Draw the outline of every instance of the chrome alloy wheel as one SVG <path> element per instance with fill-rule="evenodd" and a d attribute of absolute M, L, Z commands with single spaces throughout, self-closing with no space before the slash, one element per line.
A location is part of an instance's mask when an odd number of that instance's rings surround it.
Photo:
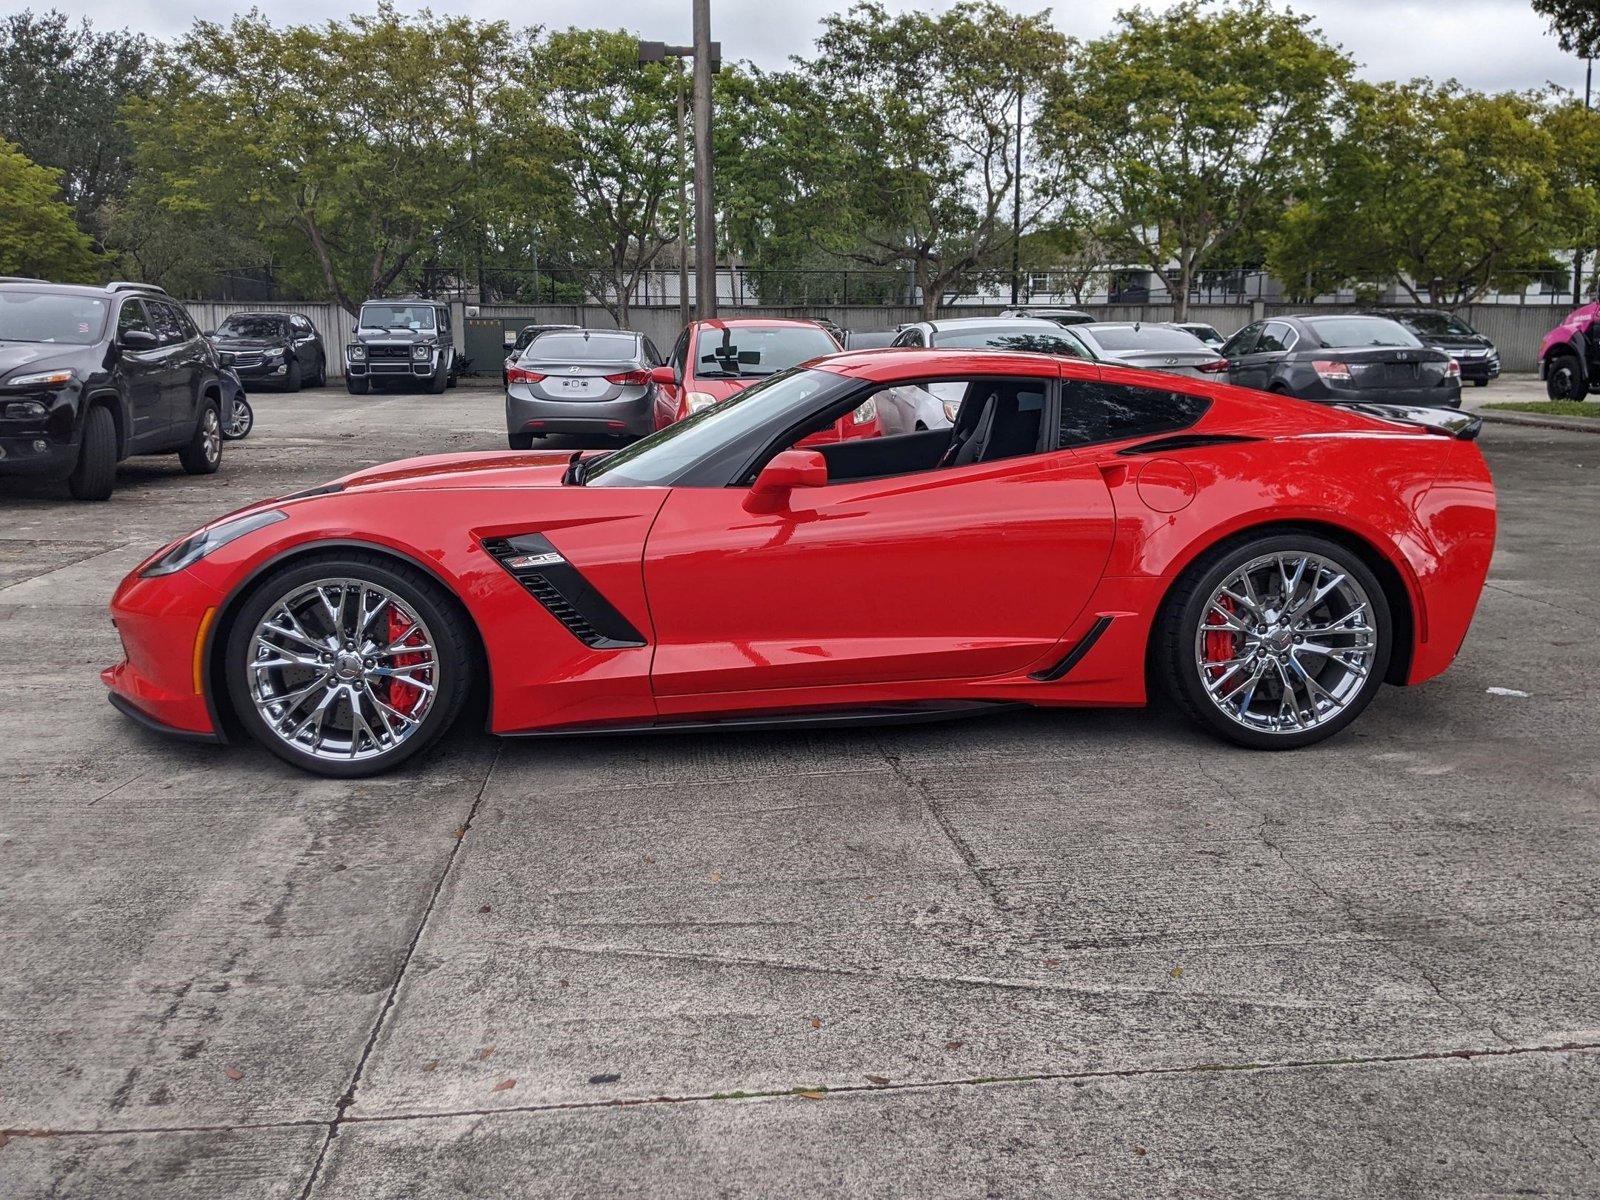
<path fill-rule="evenodd" d="M 1221 713 L 1243 727 L 1268 734 L 1294 734 L 1317 728 L 1341 714 L 1361 693 L 1379 651 L 1371 601 L 1361 583 L 1340 564 L 1315 554 L 1279 551 L 1252 559 L 1228 576 L 1210 595 L 1195 637 L 1194 654 L 1205 692 Z"/>
<path fill-rule="evenodd" d="M 299 585 L 268 608 L 249 641 L 248 692 L 265 726 L 288 746 L 322 760 L 356 762 L 392 751 L 420 729 L 438 693 L 440 666 L 433 636 L 416 611 L 395 593 L 368 581 L 346 578 L 326 578 Z"/>

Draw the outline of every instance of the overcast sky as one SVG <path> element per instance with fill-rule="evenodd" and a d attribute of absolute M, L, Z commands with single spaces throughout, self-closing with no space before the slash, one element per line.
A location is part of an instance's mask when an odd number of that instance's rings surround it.
<path fill-rule="evenodd" d="M 1368 78 L 1453 77 L 1483 90 L 1521 89 L 1553 82 L 1581 93 L 1584 65 L 1564 55 L 1525 0 L 1301 0 L 1292 7 L 1311 14 L 1324 33 L 1352 53 Z M 617 25 L 650 39 L 688 42 L 690 35 L 690 0 L 626 0 L 598 7 L 589 0 L 432 0 L 433 11 L 561 26 Z M 749 59 L 764 67 L 780 66 L 788 54 L 809 49 L 821 15 L 847 6 L 847 0 L 712 0 L 713 35 L 722 41 L 727 59 Z M 111 27 L 124 25 L 159 37 L 181 32 L 200 13 L 214 20 L 251 7 L 249 0 L 24 0 L 37 10 L 54 6 Z M 1051 6 L 1058 27 L 1083 39 L 1104 33 L 1127 0 L 1060 0 L 1052 6 L 1035 0 L 1016 0 L 1013 6 L 1031 12 Z M 316 22 L 333 12 L 376 7 L 364 0 L 276 0 L 265 8 L 276 22 Z M 886 0 L 892 10 L 929 6 Z M 403 0 L 396 6 L 409 12 L 424 5 Z M 1166 7 L 1167 0 L 1146 0 L 1154 8 Z"/>

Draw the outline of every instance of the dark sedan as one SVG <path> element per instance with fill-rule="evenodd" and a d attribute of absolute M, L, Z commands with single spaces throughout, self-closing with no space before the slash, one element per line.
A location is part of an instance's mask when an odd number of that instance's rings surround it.
<path fill-rule="evenodd" d="M 534 439 L 554 433 L 599 434 L 615 437 L 640 437 L 655 431 L 655 383 L 651 371 L 665 362 L 649 338 L 635 332 L 578 329 L 550 331 L 537 336 L 510 370 L 506 398 L 508 441 L 512 449 L 529 449 Z"/>
<path fill-rule="evenodd" d="M 1220 373 L 1234 384 L 1323 402 L 1378 402 L 1411 406 L 1460 407 L 1460 364 L 1446 352 L 1428 347 L 1397 322 L 1382 317 L 1347 313 L 1343 314 L 1283 316 L 1250 324 L 1229 339 L 1218 353 L 1227 361 Z"/>
<path fill-rule="evenodd" d="M 1398 322 L 1416 336 L 1423 344 L 1442 349 L 1460 363 L 1462 381 L 1482 388 L 1501 374 L 1501 364 L 1497 349 L 1492 341 L 1456 316 L 1444 310 L 1417 308 L 1370 310 L 1370 315 L 1385 317 Z"/>
<path fill-rule="evenodd" d="M 530 324 L 522 327 L 509 348 L 502 369 L 502 386 L 509 386 L 509 372 L 530 343 L 541 334 L 556 330 L 568 330 L 581 328 L 581 326 L 570 324 Z"/>
<path fill-rule="evenodd" d="M 218 354 L 221 364 L 232 369 L 248 389 L 266 385 L 296 393 L 303 386 L 323 386 L 326 382 L 326 355 L 322 340 L 315 327 L 304 316 L 279 312 L 242 312 L 229 315 L 215 330 L 206 334 Z"/>

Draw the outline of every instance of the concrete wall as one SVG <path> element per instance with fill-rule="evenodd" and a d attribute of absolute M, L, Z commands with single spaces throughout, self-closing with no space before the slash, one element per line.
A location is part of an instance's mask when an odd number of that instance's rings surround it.
<path fill-rule="evenodd" d="M 1560 320 L 1566 309 L 1547 305 L 1481 304 L 1460 309 L 1459 316 L 1497 343 L 1506 371 L 1536 371 L 1537 351 L 1544 334 Z M 342 363 L 342 347 L 353 338 L 355 320 L 336 304 L 324 302 L 249 303 L 189 301 L 185 305 L 202 329 L 212 329 L 230 313 L 242 311 L 283 311 L 304 314 L 317 327 L 329 349 L 330 366 Z M 728 315 L 828 318 L 848 330 L 884 330 L 921 318 L 916 306 L 813 306 L 800 308 L 752 307 L 729 310 Z M 615 328 L 614 319 L 599 305 L 484 305 L 478 315 L 521 319 L 525 323 L 571 323 L 594 328 Z M 1306 306 L 1260 303 L 1239 305 L 1192 305 L 1188 318 L 1209 323 L 1226 335 L 1261 317 L 1306 311 Z M 679 311 L 675 306 L 632 309 L 629 325 L 650 337 L 665 354 L 680 331 Z M 1085 306 L 1085 310 L 1102 320 L 1171 321 L 1172 308 L 1164 305 Z M 458 301 L 454 306 L 456 347 L 464 351 L 465 310 Z M 961 317 L 995 314 L 1000 309 L 962 306 Z M 499 370 L 499 362 L 473 362 L 474 370 L 487 373 Z M 1321 305 L 1316 312 L 1342 311 L 1338 306 Z"/>

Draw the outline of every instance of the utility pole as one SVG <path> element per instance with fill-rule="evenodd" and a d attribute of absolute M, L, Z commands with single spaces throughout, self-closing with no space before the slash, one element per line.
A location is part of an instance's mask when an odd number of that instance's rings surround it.
<path fill-rule="evenodd" d="M 684 72 L 680 60 L 677 73 L 677 167 L 679 190 L 678 236 L 678 277 L 680 322 L 686 327 L 690 320 L 689 278 L 688 253 L 689 249 L 685 138 L 685 103 Z"/>
<path fill-rule="evenodd" d="M 1011 303 L 1013 307 L 1019 303 L 1020 281 L 1020 236 L 1024 89 L 1019 79 L 1016 100 L 1016 132 L 1014 166 L 1013 225 L 1013 238 L 1011 272 Z"/>
<path fill-rule="evenodd" d="M 640 63 L 662 62 L 668 57 L 693 58 L 693 133 L 694 143 L 696 304 L 699 318 L 714 317 L 717 312 L 716 270 L 716 241 L 713 212 L 713 170 L 711 146 L 712 110 L 711 76 L 721 69 L 721 45 L 710 40 L 709 0 L 693 0 L 693 46 L 675 46 L 660 42 L 639 42 L 638 55 Z"/>
<path fill-rule="evenodd" d="M 694 95 L 693 100 L 695 179 L 696 286 L 700 319 L 717 315 L 716 270 L 716 244 L 713 214 L 713 172 L 711 148 L 712 111 L 712 61 L 709 0 L 693 0 Z"/>

